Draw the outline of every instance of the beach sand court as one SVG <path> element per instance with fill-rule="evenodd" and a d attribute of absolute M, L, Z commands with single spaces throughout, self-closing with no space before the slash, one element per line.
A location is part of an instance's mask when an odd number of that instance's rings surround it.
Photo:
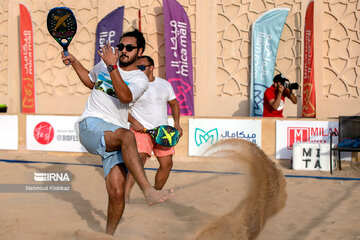
<path fill-rule="evenodd" d="M 0 177 L 1 190 L 0 197 L 0 239 L 12 240 L 23 239 L 33 240 L 50 239 L 108 239 L 147 240 L 222 239 L 265 239 L 337 239 L 360 240 L 360 234 L 360 169 L 358 164 L 343 163 L 343 171 L 336 170 L 332 176 L 327 172 L 290 170 L 287 166 L 287 161 L 270 160 L 252 144 L 240 142 L 225 142 L 217 145 L 210 157 L 191 157 L 175 156 L 173 170 L 165 187 L 175 189 L 175 196 L 166 202 L 151 207 L 147 205 L 137 185 L 133 189 L 130 203 L 126 205 L 124 214 L 113 238 L 102 233 L 105 231 L 107 208 L 107 197 L 101 161 L 98 157 L 85 154 L 73 156 L 56 153 L 25 153 L 4 151 L 1 157 L 0 165 L 2 170 Z M 34 180 L 34 173 L 69 173 L 70 182 L 50 183 L 71 186 L 71 191 L 25 192 L 10 192 L 9 188 L 18 186 L 40 184 Z M 158 162 L 152 158 L 145 166 L 149 181 L 153 183 Z M 316 179 L 311 176 L 334 177 L 336 179 Z"/>

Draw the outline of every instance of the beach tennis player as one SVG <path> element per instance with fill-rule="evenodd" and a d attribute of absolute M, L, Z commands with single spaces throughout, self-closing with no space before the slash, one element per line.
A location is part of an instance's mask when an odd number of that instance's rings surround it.
<path fill-rule="evenodd" d="M 180 108 L 173 89 L 170 83 L 167 81 L 158 77 L 154 76 L 153 72 L 155 67 L 153 59 L 149 56 L 142 56 L 138 58 L 137 67 L 145 73 L 149 80 L 149 87 L 139 99 L 134 103 L 130 104 L 131 110 L 129 114 L 129 121 L 131 124 L 131 130 L 134 132 L 142 164 L 145 165 L 146 160 L 151 157 L 152 152 L 155 154 L 160 166 L 156 173 L 154 188 L 158 190 L 163 188 L 170 174 L 170 172 L 173 166 L 173 157 L 175 150 L 173 146 L 171 147 L 162 146 L 154 141 L 149 134 L 145 133 L 145 129 L 152 129 L 161 125 L 168 125 L 167 105 L 169 104 L 174 122 L 174 127 L 179 131 L 179 135 L 182 136 L 183 131 L 180 125 Z M 135 182 L 131 174 L 128 174 L 126 182 L 125 193 L 126 202 L 129 202 L 131 190 Z"/>
<path fill-rule="evenodd" d="M 151 186 L 146 177 L 137 148 L 134 135 L 128 128 L 128 117 L 129 103 L 135 101 L 144 93 L 148 86 L 148 80 L 145 74 L 137 68 L 137 59 L 143 52 L 145 48 L 145 40 L 141 32 L 135 30 L 123 34 L 114 53 L 109 44 L 105 45 L 98 53 L 102 60 L 89 71 L 70 52 L 68 57 L 62 54 L 63 64 L 71 64 L 84 85 L 92 90 L 87 102 L 83 113 L 74 125 L 79 135 L 81 144 L 91 153 L 101 156 L 108 195 L 108 204 L 106 234 L 113 235 L 122 216 L 125 206 L 124 192 L 127 169 L 131 172 L 142 191 L 148 204 L 151 205 L 165 201 L 173 195 L 173 189 L 156 190 Z"/>

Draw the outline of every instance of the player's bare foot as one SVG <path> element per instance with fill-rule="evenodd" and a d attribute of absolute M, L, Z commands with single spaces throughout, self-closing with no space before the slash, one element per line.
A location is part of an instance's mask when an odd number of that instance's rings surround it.
<path fill-rule="evenodd" d="M 149 206 L 160 203 L 165 201 L 173 196 L 174 196 L 174 191 L 173 189 L 169 189 L 157 190 L 153 188 L 149 190 L 144 192 L 145 198 Z"/>

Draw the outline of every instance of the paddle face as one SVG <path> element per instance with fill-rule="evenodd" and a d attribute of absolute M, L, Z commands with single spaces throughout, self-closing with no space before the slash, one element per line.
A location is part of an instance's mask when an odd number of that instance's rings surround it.
<path fill-rule="evenodd" d="M 166 125 L 162 125 L 160 126 L 150 130 L 146 130 L 146 132 L 150 134 L 157 144 L 168 147 L 170 147 L 174 146 L 178 143 L 180 135 L 179 136 L 179 131 L 175 128 L 171 126 Z"/>
<path fill-rule="evenodd" d="M 57 7 L 50 10 L 47 17 L 47 27 L 50 34 L 63 48 L 66 56 L 67 54 L 67 48 L 76 33 L 77 27 L 76 19 L 73 13 L 69 8 L 63 7 Z"/>

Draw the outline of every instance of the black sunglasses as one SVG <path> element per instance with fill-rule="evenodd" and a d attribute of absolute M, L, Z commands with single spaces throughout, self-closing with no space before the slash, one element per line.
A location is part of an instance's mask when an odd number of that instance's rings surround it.
<path fill-rule="evenodd" d="M 137 68 L 142 71 L 143 71 L 147 68 L 145 67 L 153 66 L 151 65 L 138 65 Z"/>
<path fill-rule="evenodd" d="M 125 44 L 121 43 L 117 45 L 118 50 L 121 51 L 125 48 L 127 52 L 129 52 L 133 51 L 133 50 L 138 48 L 138 46 L 133 46 L 129 44 L 127 45 L 123 45 Z"/>

